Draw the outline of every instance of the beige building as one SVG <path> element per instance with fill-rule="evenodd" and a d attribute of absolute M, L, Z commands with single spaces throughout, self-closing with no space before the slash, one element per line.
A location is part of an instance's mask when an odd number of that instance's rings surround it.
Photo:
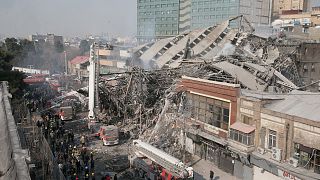
<path fill-rule="evenodd" d="M 320 26 L 320 7 L 312 7 L 311 15 L 311 19 L 313 26 Z"/>
<path fill-rule="evenodd" d="M 274 0 L 273 3 L 273 20 L 276 19 L 278 19 L 279 15 L 283 14 L 282 11 L 295 10 L 306 12 L 308 7 L 308 0 Z"/>
<path fill-rule="evenodd" d="M 254 167 L 254 171 L 260 173 L 254 173 L 253 179 L 257 179 L 256 175 L 261 175 L 265 174 L 269 176 L 274 176 L 273 179 L 281 178 L 288 179 L 320 179 L 320 95 L 301 91 L 293 91 L 289 94 L 285 95 L 261 93 L 253 92 L 245 90 L 241 90 L 241 95 L 238 101 L 238 121 L 243 124 L 247 124 L 248 128 L 243 128 L 243 132 L 247 130 L 250 126 L 255 129 L 253 134 L 255 150 L 241 142 L 242 149 L 242 153 L 251 153 L 250 158 L 250 162 Z M 228 144 L 232 145 L 230 139 L 234 139 L 234 135 L 230 132 Z M 240 139 L 243 139 L 243 134 Z"/>
<path fill-rule="evenodd" d="M 307 5 L 308 0 L 279 0 L 279 8 L 280 12 L 284 10 L 299 10 L 306 11 L 307 7 L 308 3 Z"/>
<path fill-rule="evenodd" d="M 279 179 L 313 180 L 320 179 L 320 95 L 308 92 L 295 90 L 288 94 L 279 94 L 269 93 L 240 89 L 239 85 L 188 77 L 183 77 L 179 86 L 178 91 L 186 92 L 186 109 L 188 112 L 183 122 L 177 120 L 177 126 L 184 126 L 186 130 L 185 135 L 181 131 L 181 137 L 185 137 L 185 141 L 180 143 L 185 145 L 187 151 L 215 165 L 220 169 L 235 176 L 238 179 L 254 180 L 269 179 Z"/>
<path fill-rule="evenodd" d="M 68 62 L 68 70 L 69 74 L 74 75 L 81 80 L 83 80 L 83 78 L 87 78 L 86 79 L 89 77 L 89 73 L 87 69 L 87 66 L 89 66 L 89 57 L 87 56 L 78 56 Z"/>

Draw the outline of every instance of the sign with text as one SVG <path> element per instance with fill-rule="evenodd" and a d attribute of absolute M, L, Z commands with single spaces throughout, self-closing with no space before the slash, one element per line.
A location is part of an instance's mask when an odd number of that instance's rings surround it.
<path fill-rule="evenodd" d="M 278 176 L 279 176 L 286 180 L 302 180 L 291 173 L 290 172 L 279 169 L 278 170 Z"/>

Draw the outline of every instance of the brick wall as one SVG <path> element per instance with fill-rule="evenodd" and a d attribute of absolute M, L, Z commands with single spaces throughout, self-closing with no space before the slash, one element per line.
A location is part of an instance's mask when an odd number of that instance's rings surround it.
<path fill-rule="evenodd" d="M 237 115 L 237 99 L 239 96 L 240 86 L 233 84 L 224 83 L 206 80 L 195 78 L 183 77 L 180 83 L 180 88 L 179 86 L 178 91 L 185 91 L 197 93 L 205 95 L 209 97 L 230 101 L 231 105 L 230 114 L 230 120 L 229 124 L 232 125 L 235 121 L 236 123 Z M 228 134 L 224 131 L 220 131 L 219 129 L 219 134 L 218 132 L 219 137 L 226 138 Z"/>

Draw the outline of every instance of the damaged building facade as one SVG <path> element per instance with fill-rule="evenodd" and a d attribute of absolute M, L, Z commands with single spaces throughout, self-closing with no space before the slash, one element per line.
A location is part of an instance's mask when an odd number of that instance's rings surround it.
<path fill-rule="evenodd" d="M 240 84 L 232 84 L 196 78 L 187 77 L 183 77 L 179 86 L 179 91 L 185 92 L 187 101 L 186 108 L 188 112 L 185 120 L 180 122 L 185 128 L 185 142 L 186 150 L 190 153 L 198 156 L 211 162 L 224 171 L 229 173 L 240 179 L 261 179 L 261 177 L 276 179 L 290 178 L 295 179 L 318 179 L 320 176 L 319 166 L 320 160 L 318 144 L 320 140 L 318 110 L 320 106 L 318 95 L 313 93 L 301 91 L 293 91 L 287 94 L 279 94 L 260 92 L 250 90 L 240 89 Z"/>
<path fill-rule="evenodd" d="M 190 113 L 191 111 L 190 117 L 185 120 L 186 126 L 186 149 L 192 154 L 194 154 L 202 158 L 210 161 L 220 168 L 229 173 L 233 174 L 234 170 L 233 159 L 229 151 L 226 149 L 228 133 L 230 127 L 236 120 L 237 102 L 237 98 L 239 95 L 240 85 L 234 84 L 223 83 L 188 77 L 183 77 L 181 83 L 182 89 L 186 92 L 186 96 L 188 103 Z"/>
<path fill-rule="evenodd" d="M 312 72 L 312 66 L 317 56 L 316 51 L 312 51 L 316 44 L 293 42 L 289 39 L 277 38 L 259 35 L 244 16 L 239 16 L 228 20 L 219 24 L 196 30 L 180 35 L 145 44 L 133 49 L 132 68 L 129 72 L 106 75 L 100 84 L 100 94 L 103 110 L 111 121 L 122 118 L 123 124 L 130 124 L 135 129 L 140 138 L 182 160 L 185 150 L 191 154 L 206 160 L 226 172 L 240 179 L 274 179 L 292 178 L 297 179 L 319 179 L 319 165 L 318 146 L 319 142 L 318 94 L 306 91 L 318 91 L 312 86 L 317 84 L 307 80 L 312 77 L 303 70 L 305 66 L 311 69 L 307 72 Z M 314 79 L 317 75 L 317 64 L 314 64 Z M 232 28 L 233 23 L 240 24 L 239 28 Z M 300 74 L 305 72 L 305 78 Z"/>

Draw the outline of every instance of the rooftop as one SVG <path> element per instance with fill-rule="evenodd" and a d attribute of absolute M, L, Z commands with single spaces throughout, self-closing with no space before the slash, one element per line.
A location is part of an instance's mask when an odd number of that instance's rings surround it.
<path fill-rule="evenodd" d="M 282 100 L 277 100 L 269 104 L 265 105 L 265 108 L 278 112 L 284 113 L 286 114 L 295 116 L 308 119 L 315 121 L 320 121 L 320 94 L 318 93 L 314 93 L 302 91 L 295 90 L 291 92 L 282 96 L 285 98 Z"/>
<path fill-rule="evenodd" d="M 273 100 L 264 106 L 265 108 L 273 111 L 282 113 L 303 118 L 308 119 L 315 121 L 320 121 L 320 93 L 315 93 L 303 91 L 294 90 L 287 94 L 268 93 L 264 92 L 258 92 L 247 90 L 241 90 L 241 95 L 258 99 L 263 100 Z"/>
<path fill-rule="evenodd" d="M 89 56 L 78 56 L 76 57 L 69 62 L 72 64 L 81 64 L 85 62 L 89 61 Z"/>

